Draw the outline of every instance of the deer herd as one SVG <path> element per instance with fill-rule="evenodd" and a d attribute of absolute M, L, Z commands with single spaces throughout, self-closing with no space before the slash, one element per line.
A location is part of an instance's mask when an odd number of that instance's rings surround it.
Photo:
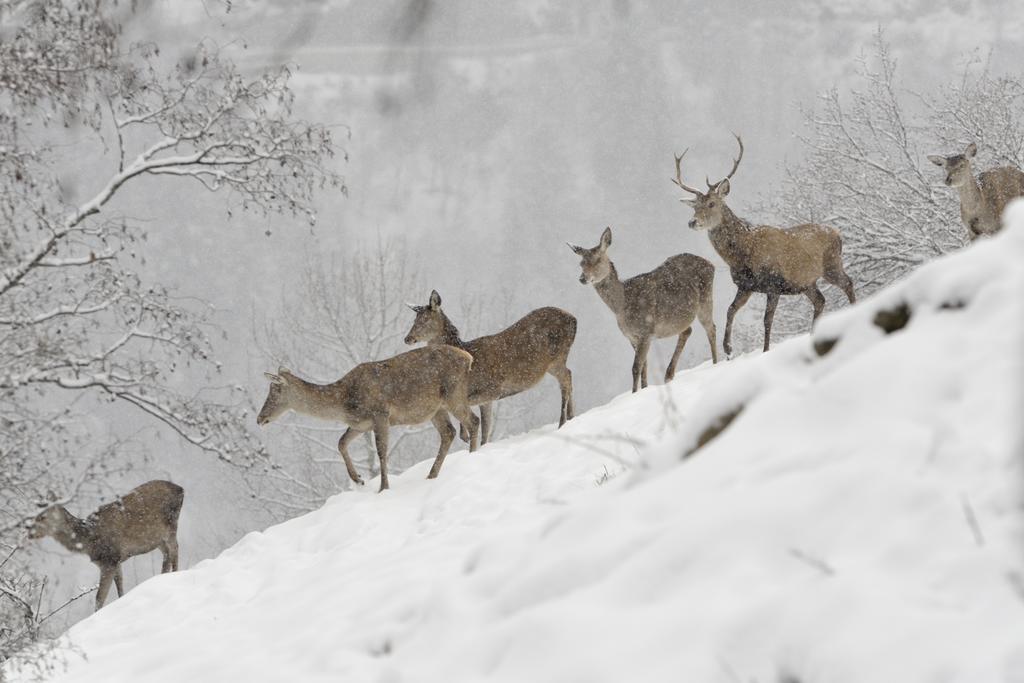
<path fill-rule="evenodd" d="M 546 373 L 557 379 L 561 394 L 559 427 L 574 416 L 572 375 L 566 363 L 577 329 L 576 317 L 556 307 L 538 308 L 499 333 L 465 341 L 442 309 L 440 295 L 433 290 L 426 305 L 409 305 L 415 315 L 405 343 L 426 345 L 384 360 L 363 362 L 334 383 L 323 385 L 303 380 L 285 368 L 266 374 L 271 387 L 256 422 L 263 427 L 289 410 L 347 426 L 337 445 L 351 481 L 363 484 L 347 450 L 353 438 L 372 431 L 380 467 L 380 492 L 388 488 L 388 438 L 391 425 L 415 425 L 430 421 L 439 433 L 440 446 L 427 478 L 436 478 L 456 433 L 449 416 L 459 421 L 462 436 L 472 452 L 491 438 L 494 402 L 535 387 Z M 803 224 L 785 228 L 755 224 L 737 216 L 725 202 L 744 154 L 742 139 L 735 135 L 740 150 L 726 176 L 703 191 L 683 182 L 681 164 L 686 153 L 676 156 L 673 183 L 690 196 L 679 200 L 694 209 L 689 228 L 707 231 L 711 245 L 728 267 L 737 291 L 727 311 L 722 348 L 730 356 L 734 317 L 755 292 L 766 294 L 763 350 L 769 351 L 772 321 L 782 295 L 805 295 L 813 305 L 812 324 L 824 310 L 825 299 L 817 284 L 822 279 L 840 289 L 852 304 L 855 300 L 854 284 L 843 267 L 841 235 L 836 228 L 819 224 Z M 703 257 L 686 253 L 671 256 L 653 270 L 622 280 L 608 254 L 613 232 L 606 227 L 594 248 L 567 245 L 580 257 L 580 283 L 591 285 L 613 313 L 620 330 L 633 347 L 632 392 L 647 386 L 647 358 L 652 339 L 678 336 L 664 379 L 672 381 L 695 318 L 706 332 L 713 363 L 718 360 L 713 309 L 714 265 Z M 122 561 L 159 548 L 163 554 L 163 573 L 178 569 L 177 525 L 184 495 L 182 488 L 168 481 L 150 481 L 82 520 L 58 505 L 50 506 L 27 524 L 30 538 L 50 536 L 70 551 L 84 553 L 101 569 L 95 608 L 103 606 L 112 581 L 122 595 Z M 999 231 L 1002 210 L 1012 198 L 1024 196 L 1024 173 L 1013 167 L 995 168 L 974 176 L 971 163 L 978 149 L 972 142 L 961 155 L 927 157 L 946 171 L 945 184 L 959 192 L 962 219 L 970 240 Z M 471 406 L 480 406 L 479 419 Z"/>

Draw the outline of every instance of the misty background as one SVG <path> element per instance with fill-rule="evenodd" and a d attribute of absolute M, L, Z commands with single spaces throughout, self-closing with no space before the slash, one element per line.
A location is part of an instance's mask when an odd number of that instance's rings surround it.
<path fill-rule="evenodd" d="M 730 206 L 741 216 L 768 222 L 787 167 L 801 160 L 802 109 L 813 109 L 820 93 L 856 89 L 859 60 L 870 57 L 872 41 L 880 29 L 899 63 L 899 82 L 909 91 L 928 92 L 973 59 L 987 60 L 994 73 L 1018 70 L 1024 59 L 1024 16 L 1009 2 L 975 0 L 827 2 L 817 0 L 697 3 L 615 0 L 588 3 L 530 2 L 329 0 L 322 2 L 155 3 L 140 10 L 127 30 L 185 55 L 204 36 L 224 46 L 244 70 L 292 64 L 296 116 L 331 125 L 344 152 L 336 161 L 347 192 L 322 192 L 316 225 L 277 216 L 260 217 L 229 210 L 221 195 L 185 190 L 169 180 L 118 199 L 117 209 L 147 223 L 144 276 L 174 289 L 176 296 L 209 302 L 223 384 L 244 386 L 257 410 L 268 388 L 262 373 L 287 360 L 295 373 L 320 383 L 336 380 L 352 367 L 342 359 L 333 370 L 269 347 L 266 331 L 300 295 L 303 275 L 313 262 L 344 267 L 346 257 L 380 248 L 401 249 L 413 272 L 396 296 L 421 305 L 435 288 L 465 339 L 495 332 L 533 309 L 553 304 L 572 312 L 580 323 L 570 362 L 578 414 L 629 389 L 632 350 L 592 287 L 580 285 L 578 260 L 564 242 L 593 247 L 606 224 L 615 232 L 610 254 L 623 278 L 652 269 L 673 253 L 693 252 L 716 264 L 716 317 L 720 336 L 735 287 L 704 234 L 687 229 L 690 211 L 671 182 L 673 154 L 689 148 L 682 170 L 691 185 L 725 175 L 737 150 L 730 131 L 742 134 L 747 151 L 731 187 Z M 215 461 L 137 414 L 125 411 L 97 429 L 133 442 L 138 464 L 112 487 L 125 491 L 150 478 L 170 478 L 187 489 L 179 536 L 183 569 L 216 554 L 243 535 L 287 516 L 254 497 L 234 467 Z M 41 552 L 56 600 L 95 580 L 95 567 L 48 541 Z M 547 378 L 525 399 L 534 406 L 524 427 L 550 423 L 558 417 L 557 384 Z M 128 590 L 160 569 L 155 553 L 124 564 Z M 659 384 L 675 339 L 656 342 L 651 354 L 652 384 Z M 90 195 L 87 159 L 69 173 L 69 192 Z M 682 368 L 710 357 L 700 334 L 694 334 L 684 352 Z M 752 302 L 737 321 L 758 331 L 760 310 Z M 273 436 L 288 427 L 274 424 L 263 431 L 274 459 Z M 434 457 L 437 438 L 429 431 L 421 458 Z M 93 510 L 98 500 L 71 506 L 78 515 Z M 87 615 L 92 605 L 80 602 L 68 619 Z M 739 353 L 760 348 L 740 335 Z M 795 302 L 810 327 L 810 304 Z M 328 426 L 335 442 L 344 427 Z M 399 336 L 389 354 L 405 350 Z M 460 321 L 458 311 L 477 312 Z"/>

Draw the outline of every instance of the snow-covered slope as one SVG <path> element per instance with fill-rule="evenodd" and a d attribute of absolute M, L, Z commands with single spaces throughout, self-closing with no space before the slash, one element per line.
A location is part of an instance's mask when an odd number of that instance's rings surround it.
<path fill-rule="evenodd" d="M 64 681 L 430 681 L 586 682 L 681 681 L 843 683 L 1024 682 L 1024 509 L 1021 425 L 1024 376 L 1024 204 L 1018 204 L 1009 230 L 926 267 L 872 299 L 821 320 L 813 335 L 785 342 L 771 352 L 684 372 L 669 387 L 655 386 L 579 416 L 560 431 L 542 430 L 449 457 L 438 481 L 425 481 L 429 460 L 392 480 L 392 491 L 377 496 L 374 486 L 337 496 L 319 511 L 245 538 L 218 558 L 181 572 L 151 579 L 72 629 Z M 629 368 L 609 368 L 626 386 Z"/>

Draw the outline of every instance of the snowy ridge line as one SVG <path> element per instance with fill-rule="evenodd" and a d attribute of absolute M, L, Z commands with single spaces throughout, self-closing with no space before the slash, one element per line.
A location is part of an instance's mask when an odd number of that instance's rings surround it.
<path fill-rule="evenodd" d="M 549 427 L 448 457 L 440 479 L 424 481 L 429 461 L 414 466 L 383 496 L 363 490 L 336 495 L 322 509 L 246 537 L 216 558 L 179 573 L 156 576 L 69 631 L 62 682 L 177 681 L 561 682 L 684 681 L 782 683 L 1016 683 L 1024 669 L 1024 494 L 1020 429 L 1024 290 L 1024 202 L 1017 203 L 1002 234 L 935 262 L 852 307 L 822 317 L 812 335 L 791 339 L 772 350 L 682 372 L 673 383 L 614 398 L 554 431 Z M 686 459 L 707 426 L 739 407 L 734 419 Z"/>

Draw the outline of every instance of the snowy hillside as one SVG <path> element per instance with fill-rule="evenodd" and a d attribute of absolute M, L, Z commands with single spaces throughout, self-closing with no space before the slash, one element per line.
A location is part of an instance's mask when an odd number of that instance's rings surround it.
<path fill-rule="evenodd" d="M 1019 204 L 1010 230 L 926 267 L 870 300 L 822 320 L 812 337 L 795 338 L 772 351 L 682 373 L 670 387 L 655 386 L 590 411 L 556 432 L 549 428 L 448 457 L 439 480 L 425 481 L 429 460 L 392 479 L 392 490 L 379 496 L 374 485 L 337 496 L 316 512 L 247 537 L 213 561 L 147 581 L 72 629 L 64 681 L 509 681 L 681 681 L 841 683 L 1016 682 L 1024 681 L 1024 478 L 1020 434 L 1024 336 L 1024 204 Z M 608 368 L 628 386 L 629 368 Z M 686 459 L 698 440 L 708 443 Z"/>

